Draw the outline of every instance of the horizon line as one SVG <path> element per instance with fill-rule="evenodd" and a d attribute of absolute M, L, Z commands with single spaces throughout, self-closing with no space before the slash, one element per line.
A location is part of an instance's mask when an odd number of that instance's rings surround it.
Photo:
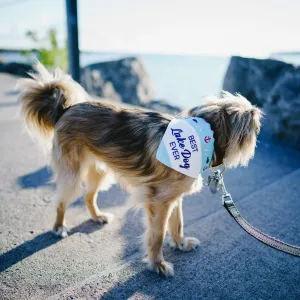
<path fill-rule="evenodd" d="M 234 53 L 230 54 L 222 53 L 216 54 L 218 53 L 208 53 L 202 52 L 204 53 L 198 52 L 200 53 L 192 52 L 173 52 L 145 51 L 123 50 L 109 50 L 87 49 L 78 49 L 82 53 L 98 53 L 117 54 L 150 55 L 154 55 L 177 56 L 194 56 L 217 57 L 231 57 L 235 56 L 246 57 L 265 58 L 269 58 L 276 55 L 300 55 L 300 50 L 286 51 L 277 51 L 271 52 L 267 55 L 259 54 L 254 55 L 248 54 L 240 54 Z M 17 52 L 34 50 L 34 48 L 26 48 L 16 47 L 4 48 L 0 47 L 0 52 Z"/>

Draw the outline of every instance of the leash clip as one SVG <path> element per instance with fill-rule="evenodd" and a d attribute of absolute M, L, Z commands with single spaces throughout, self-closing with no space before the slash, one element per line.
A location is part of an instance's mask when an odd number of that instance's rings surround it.
<path fill-rule="evenodd" d="M 213 175 L 210 175 L 208 176 L 207 187 L 208 185 L 212 194 L 216 194 L 220 189 L 223 185 L 223 179 L 222 174 L 220 170 L 215 170 L 217 171 L 213 171 Z"/>
<path fill-rule="evenodd" d="M 225 162 L 222 162 L 222 164 L 216 167 L 214 167 L 210 166 L 210 169 L 212 173 L 213 174 L 208 176 L 207 187 L 208 185 L 212 194 L 216 194 L 220 189 L 221 187 L 223 191 L 223 187 L 224 185 L 223 178 L 223 173 L 224 173 L 226 169 L 226 165 Z M 223 170 L 222 171 L 218 169 L 216 170 L 213 169 L 216 168 L 221 167 L 219 166 L 223 166 Z"/>
<path fill-rule="evenodd" d="M 223 174 L 226 169 L 226 166 L 224 162 L 223 161 L 224 168 L 222 171 L 218 170 L 213 171 L 211 167 L 211 170 L 213 174 L 208 176 L 207 186 L 211 187 L 210 188 L 210 191 L 214 194 L 221 189 L 222 189 L 222 205 L 226 207 L 228 207 L 232 205 L 233 203 L 233 201 L 230 193 L 227 192 L 223 178 Z"/>

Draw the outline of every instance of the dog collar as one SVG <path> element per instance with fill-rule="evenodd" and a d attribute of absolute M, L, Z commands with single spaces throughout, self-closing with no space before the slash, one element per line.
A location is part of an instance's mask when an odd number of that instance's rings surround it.
<path fill-rule="evenodd" d="M 208 169 L 211 163 L 214 151 L 214 141 L 213 132 L 209 124 L 204 119 L 195 117 L 185 117 L 183 118 L 173 119 L 169 124 L 160 143 L 159 147 L 156 154 L 156 158 L 165 165 L 181 173 L 191 177 L 196 178 L 207 169 Z"/>

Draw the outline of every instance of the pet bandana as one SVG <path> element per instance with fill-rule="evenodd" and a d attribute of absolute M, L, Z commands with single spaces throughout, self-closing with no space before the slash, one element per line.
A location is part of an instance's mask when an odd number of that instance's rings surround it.
<path fill-rule="evenodd" d="M 191 177 L 196 178 L 207 169 L 209 168 L 212 158 L 214 150 L 214 141 L 213 132 L 211 129 L 209 124 L 204 119 L 195 117 L 184 117 L 186 118 L 173 119 L 169 124 L 162 139 L 157 152 L 156 157 L 161 163 L 181 173 Z"/>

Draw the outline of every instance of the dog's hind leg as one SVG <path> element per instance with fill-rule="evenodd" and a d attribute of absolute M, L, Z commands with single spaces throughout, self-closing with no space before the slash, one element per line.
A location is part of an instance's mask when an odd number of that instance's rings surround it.
<path fill-rule="evenodd" d="M 57 150 L 54 143 L 52 155 L 52 167 L 55 175 L 55 179 L 57 190 L 56 200 L 57 202 L 56 214 L 56 218 L 53 230 L 55 234 L 62 237 L 68 237 L 68 232 L 65 221 L 65 212 L 67 207 L 70 202 L 75 200 L 79 196 L 81 191 L 82 173 L 82 169 L 78 159 L 72 159 L 74 156 L 61 156 L 61 151 Z"/>
<path fill-rule="evenodd" d="M 108 223 L 113 220 L 114 216 L 113 214 L 100 212 L 100 211 L 97 204 L 97 197 L 99 189 L 103 186 L 104 182 L 107 178 L 108 174 L 103 171 L 99 170 L 97 170 L 95 166 L 91 166 L 88 171 L 87 178 L 86 176 L 87 191 L 85 195 L 85 199 L 86 205 L 90 213 L 92 220 L 99 223 L 103 224 L 104 223 Z"/>
<path fill-rule="evenodd" d="M 191 237 L 184 237 L 183 228 L 183 223 L 182 202 L 182 198 L 177 199 L 177 205 L 175 206 L 169 219 L 168 226 L 168 231 L 172 241 L 171 240 L 170 244 L 172 248 L 176 248 L 182 251 L 189 251 L 195 249 L 199 244 L 200 243 L 198 239 Z"/>
<path fill-rule="evenodd" d="M 67 205 L 72 201 L 74 201 L 79 194 L 81 189 L 81 182 L 80 173 L 74 173 L 68 172 L 63 175 L 58 173 L 57 188 L 57 201 L 56 218 L 54 226 L 54 233 L 59 236 L 64 238 L 68 236 L 68 232 L 65 221 L 65 213 Z"/>
<path fill-rule="evenodd" d="M 67 204 L 63 201 L 59 201 L 58 205 L 57 203 L 56 214 L 56 218 L 55 223 L 53 228 L 53 232 L 58 236 L 63 237 L 63 238 L 68 236 L 67 230 L 65 222 L 65 213 Z"/>

